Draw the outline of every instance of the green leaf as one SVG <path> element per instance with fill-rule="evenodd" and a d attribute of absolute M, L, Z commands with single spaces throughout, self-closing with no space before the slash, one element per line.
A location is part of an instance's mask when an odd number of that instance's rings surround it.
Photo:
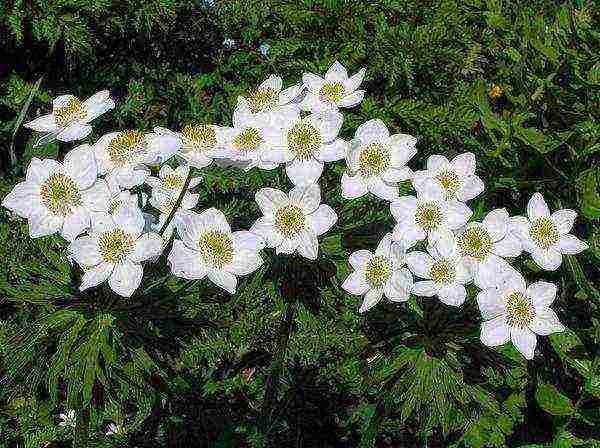
<path fill-rule="evenodd" d="M 42 75 L 36 82 L 31 90 L 29 95 L 19 114 L 15 123 L 11 138 L 11 141 L 9 149 L 10 158 L 13 165 L 16 164 L 16 156 L 14 152 L 14 143 L 17 132 L 21 125 L 30 106 L 32 100 L 35 95 L 39 89 L 41 83 L 43 79 Z"/>
<path fill-rule="evenodd" d="M 575 409 L 570 399 L 560 393 L 555 386 L 546 383 L 539 386 L 538 387 L 535 394 L 537 402 L 544 410 L 553 415 L 563 416 L 566 415 L 570 415 L 574 413 Z"/>
<path fill-rule="evenodd" d="M 578 199 L 583 215 L 591 219 L 600 219 L 600 196 L 599 191 L 600 181 L 597 168 L 589 168 L 580 174 L 576 181 L 576 186 L 578 194 Z"/>

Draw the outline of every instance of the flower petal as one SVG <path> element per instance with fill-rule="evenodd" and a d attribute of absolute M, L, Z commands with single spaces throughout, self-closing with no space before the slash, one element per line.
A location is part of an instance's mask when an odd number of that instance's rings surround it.
<path fill-rule="evenodd" d="M 91 224 L 89 212 L 83 207 L 77 207 L 69 214 L 65 216 L 62 228 L 61 235 L 68 241 L 72 241 L 79 235 L 89 228 Z"/>
<path fill-rule="evenodd" d="M 325 145 L 315 153 L 315 158 L 322 162 L 331 162 L 343 159 L 345 156 L 348 146 L 348 142 L 341 139 L 336 139 L 331 143 Z"/>
<path fill-rule="evenodd" d="M 325 143 L 333 142 L 337 137 L 343 123 L 343 115 L 338 112 L 323 112 L 325 113 L 314 114 L 308 117 L 307 118 L 309 122 L 313 123 L 320 132 Z"/>
<path fill-rule="evenodd" d="M 514 345 L 521 354 L 528 360 L 533 359 L 534 355 L 535 348 L 537 343 L 537 339 L 535 334 L 528 328 L 513 327 L 510 329 L 511 339 Z"/>
<path fill-rule="evenodd" d="M 348 75 L 347 71 L 344 66 L 337 61 L 335 61 L 326 72 L 325 77 L 327 81 L 344 83 L 348 79 Z"/>
<path fill-rule="evenodd" d="M 113 214 L 113 219 L 116 225 L 124 231 L 135 238 L 137 238 L 142 233 L 144 226 L 144 218 L 142 212 L 138 207 L 127 206 L 123 206 Z"/>
<path fill-rule="evenodd" d="M 148 232 L 139 237 L 135 243 L 133 251 L 129 255 L 130 260 L 137 263 L 150 259 L 161 254 L 163 247 L 163 239 L 156 233 L 152 232 Z"/>
<path fill-rule="evenodd" d="M 356 73 L 349 78 L 344 82 L 345 90 L 347 92 L 352 92 L 356 90 L 360 85 L 363 81 L 364 77 L 366 73 L 366 68 L 363 67 Z"/>
<path fill-rule="evenodd" d="M 445 200 L 446 196 L 446 192 L 439 182 L 431 178 L 427 178 L 423 183 L 418 190 L 417 186 L 413 184 L 415 190 L 417 190 L 417 195 L 419 199 L 425 202 L 441 202 Z"/>
<path fill-rule="evenodd" d="M 557 287 L 555 284 L 543 281 L 539 281 L 530 285 L 527 289 L 525 295 L 531 299 L 536 309 L 546 308 L 550 306 L 554 301 L 556 297 L 557 291 Z"/>
<path fill-rule="evenodd" d="M 490 347 L 494 347 L 502 345 L 509 341 L 510 337 L 510 331 L 506 321 L 506 315 L 501 315 L 489 320 L 483 322 L 481 326 L 481 332 L 480 339 L 483 344 Z"/>
<path fill-rule="evenodd" d="M 542 269 L 550 271 L 554 271 L 558 269 L 562 262 L 562 256 L 560 252 L 553 248 L 545 249 L 537 247 L 530 253 L 533 259 Z"/>
<path fill-rule="evenodd" d="M 31 238 L 36 238 L 53 234 L 60 231 L 62 227 L 64 219 L 60 216 L 51 215 L 47 210 L 39 209 L 29 216 L 29 232 Z"/>
<path fill-rule="evenodd" d="M 341 182 L 342 188 L 342 196 L 347 199 L 352 199 L 364 196 L 368 191 L 368 185 L 365 179 L 361 175 L 350 176 L 346 170 L 342 176 Z"/>
<path fill-rule="evenodd" d="M 398 199 L 399 195 L 397 186 L 386 183 L 382 179 L 377 177 L 374 177 L 368 180 L 368 188 L 371 193 L 377 197 L 384 200 L 391 201 Z"/>
<path fill-rule="evenodd" d="M 90 122 L 99 116 L 114 108 L 116 103 L 110 98 L 108 89 L 102 91 L 98 92 L 84 102 L 83 105 L 87 112 L 86 122 Z"/>
<path fill-rule="evenodd" d="M 255 199 L 264 216 L 269 216 L 276 212 L 275 211 L 284 206 L 289 202 L 288 196 L 283 192 L 279 190 L 271 188 L 263 188 L 255 194 Z"/>
<path fill-rule="evenodd" d="M 204 229 L 218 230 L 219 231 L 227 234 L 231 234 L 231 229 L 229 224 L 224 214 L 219 210 L 215 208 L 209 208 L 198 215 L 200 226 Z"/>
<path fill-rule="evenodd" d="M 390 136 L 389 132 L 386 125 L 382 120 L 378 119 L 371 119 L 358 127 L 355 134 L 355 138 L 356 138 L 360 141 L 361 145 L 367 145 L 373 142 L 385 142 Z"/>
<path fill-rule="evenodd" d="M 60 141 L 67 142 L 84 139 L 86 137 L 91 133 L 92 129 L 90 125 L 83 124 L 78 122 L 74 122 L 63 129 L 57 134 L 57 139 Z"/>
<path fill-rule="evenodd" d="M 259 235 L 250 231 L 237 231 L 233 232 L 231 236 L 234 247 L 240 250 L 255 252 L 262 250 L 265 246 L 265 240 Z"/>
<path fill-rule="evenodd" d="M 366 263 L 374 256 L 370 251 L 362 249 L 364 250 L 359 250 L 352 253 L 349 258 L 349 262 L 353 269 L 357 270 L 365 267 Z"/>
<path fill-rule="evenodd" d="M 380 302 L 383 296 L 383 290 L 380 288 L 375 288 L 369 290 L 365 295 L 362 303 L 359 309 L 359 313 L 363 313 L 370 309 Z"/>
<path fill-rule="evenodd" d="M 555 312 L 549 308 L 545 308 L 537 311 L 533 321 L 529 325 L 530 330 L 539 335 L 546 336 L 557 332 L 561 332 L 565 330 L 564 325 L 559 320 Z"/>
<path fill-rule="evenodd" d="M 81 280 L 82 282 L 79 288 L 81 292 L 82 291 L 98 285 L 102 283 L 108 279 L 111 275 L 114 269 L 114 265 L 110 263 L 106 262 L 102 262 L 88 269 L 84 270 Z"/>
<path fill-rule="evenodd" d="M 405 269 L 396 270 L 392 275 L 390 279 L 386 284 L 384 288 L 384 294 L 390 301 L 400 302 L 408 300 L 413 287 L 413 277 L 408 269 L 404 268 Z"/>
<path fill-rule="evenodd" d="M 457 155 L 450 163 L 450 165 L 455 172 L 461 176 L 469 176 L 474 174 L 476 165 L 476 159 L 473 153 L 468 152 Z"/>
<path fill-rule="evenodd" d="M 318 207 L 321 201 L 321 194 L 320 187 L 316 184 L 311 184 L 304 186 L 296 186 L 290 191 L 289 195 L 290 201 L 300 206 L 305 214 L 309 214 L 315 211 Z"/>
<path fill-rule="evenodd" d="M 276 75 L 272 74 L 270 76 L 259 85 L 258 89 L 271 89 L 275 91 L 275 92 L 279 92 L 282 88 L 283 85 L 282 78 Z"/>
<path fill-rule="evenodd" d="M 545 201 L 543 197 L 540 193 L 535 193 L 529 201 L 527 208 L 527 213 L 529 218 L 532 222 L 542 217 L 550 217 L 550 212 L 548 206 Z"/>
<path fill-rule="evenodd" d="M 83 236 L 72 241 L 67 248 L 67 251 L 72 258 L 84 269 L 88 269 L 101 263 L 103 259 L 100 254 L 96 238 L 88 236 Z"/>
<path fill-rule="evenodd" d="M 43 205 L 40 204 L 40 187 L 27 181 L 18 183 L 4 198 L 2 202 L 2 206 L 12 211 L 23 218 L 27 218 Z"/>
<path fill-rule="evenodd" d="M 565 234 L 560 237 L 558 244 L 557 250 L 562 253 L 567 254 L 577 254 L 589 248 L 588 244 L 573 235 L 569 234 Z"/>
<path fill-rule="evenodd" d="M 254 233 L 262 238 L 266 243 L 268 247 L 277 247 L 282 243 L 283 237 L 280 233 L 275 230 L 274 225 L 274 220 L 263 217 L 255 221 L 255 222 L 250 229 L 250 232 Z"/>
<path fill-rule="evenodd" d="M 263 263 L 262 258 L 255 251 L 242 249 L 235 254 L 231 263 L 224 268 L 228 272 L 239 276 L 248 275 L 257 270 Z"/>
<path fill-rule="evenodd" d="M 411 292 L 416 295 L 426 297 L 431 297 L 437 294 L 438 290 L 436 283 L 430 280 L 420 281 L 414 282 Z"/>
<path fill-rule="evenodd" d="M 497 255 L 501 257 L 517 257 L 521 254 L 522 250 L 522 245 L 521 241 L 518 236 L 511 232 L 507 232 L 504 238 L 494 243 L 492 247 L 492 252 Z"/>
<path fill-rule="evenodd" d="M 314 212 L 310 214 L 306 217 L 308 226 L 312 229 L 317 236 L 318 236 L 326 232 L 336 223 L 338 218 L 336 212 L 329 206 L 325 204 L 321 204 Z"/>
<path fill-rule="evenodd" d="M 310 91 L 314 93 L 318 93 L 325 83 L 325 80 L 321 77 L 317 75 L 310 73 L 304 73 L 302 79 L 304 84 Z"/>
<path fill-rule="evenodd" d="M 124 297 L 131 297 L 142 281 L 143 269 L 141 265 L 127 261 L 123 261 L 123 262 L 116 264 L 113 271 L 108 280 L 110 288 L 116 293 Z"/>
<path fill-rule="evenodd" d="M 237 285 L 237 280 L 236 276 L 228 272 L 213 270 L 208 271 L 208 278 L 216 285 L 222 288 L 231 294 L 235 293 Z"/>
<path fill-rule="evenodd" d="M 199 252 L 193 250 L 188 247 L 180 240 L 174 239 L 171 251 L 168 256 L 168 263 L 173 274 L 178 277 L 194 280 L 203 278 L 207 273 L 207 269 L 200 256 Z"/>
<path fill-rule="evenodd" d="M 86 144 L 77 147 L 66 154 L 63 162 L 65 173 L 71 177 L 75 182 L 80 190 L 83 190 L 90 187 L 96 181 L 98 174 L 98 170 L 94 154 L 90 146 Z"/>
<path fill-rule="evenodd" d="M 464 286 L 460 284 L 455 284 L 451 285 L 445 286 L 438 290 L 437 296 L 441 302 L 451 306 L 459 306 L 463 304 L 466 298 L 466 290 Z"/>
<path fill-rule="evenodd" d="M 39 117 L 27 123 L 23 124 L 23 127 L 31 129 L 38 132 L 49 132 L 54 133 L 59 130 L 53 114 L 48 114 Z"/>
<path fill-rule="evenodd" d="M 296 159 L 292 162 L 287 164 L 285 169 L 287 175 L 294 185 L 301 186 L 317 183 L 323 171 L 324 163 L 313 159 L 305 160 Z"/>
<path fill-rule="evenodd" d="M 492 319 L 506 313 L 506 309 L 505 304 L 497 288 L 488 288 L 479 292 L 476 298 L 481 315 L 484 320 Z"/>
<path fill-rule="evenodd" d="M 552 220 L 556 226 L 558 231 L 561 235 L 566 234 L 571 230 L 574 224 L 577 214 L 574 210 L 568 209 L 564 209 L 554 212 L 551 216 Z"/>
<path fill-rule="evenodd" d="M 317 235 L 311 230 L 302 230 L 299 235 L 300 243 L 297 249 L 299 254 L 303 256 L 308 259 L 313 260 L 317 259 L 318 253 L 318 242 Z"/>
<path fill-rule="evenodd" d="M 363 99 L 365 94 L 365 90 L 357 90 L 345 96 L 338 103 L 339 107 L 351 108 L 359 104 Z"/>
<path fill-rule="evenodd" d="M 452 230 L 456 230 L 460 228 L 465 225 L 472 215 L 474 213 L 463 203 L 458 201 L 450 200 L 447 204 L 446 212 L 446 216 L 447 224 L 448 228 Z"/>
<path fill-rule="evenodd" d="M 487 231 L 494 242 L 502 239 L 505 235 L 508 229 L 509 215 L 505 208 L 501 208 L 489 212 L 483 220 L 482 224 Z"/>
<path fill-rule="evenodd" d="M 351 273 L 342 284 L 342 288 L 349 293 L 355 295 L 361 295 L 366 294 L 369 289 L 369 286 L 366 280 L 364 270 L 358 269 Z"/>
<path fill-rule="evenodd" d="M 424 252 L 417 251 L 413 251 L 406 254 L 406 263 L 408 267 L 413 273 L 419 277 L 427 279 L 431 279 L 430 271 L 432 266 L 434 262 L 433 258 L 428 254 Z"/>
<path fill-rule="evenodd" d="M 482 180 L 478 177 L 474 175 L 464 177 L 462 180 L 462 182 L 456 192 L 456 198 L 461 201 L 464 202 L 468 201 L 480 195 L 484 190 L 485 186 Z"/>

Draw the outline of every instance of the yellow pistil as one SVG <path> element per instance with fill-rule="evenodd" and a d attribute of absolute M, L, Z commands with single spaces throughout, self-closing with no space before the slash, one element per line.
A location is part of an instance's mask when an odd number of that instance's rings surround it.
<path fill-rule="evenodd" d="M 181 187 L 184 184 L 185 180 L 182 176 L 179 176 L 175 174 L 167 174 L 163 180 L 164 183 L 167 188 L 174 189 Z"/>
<path fill-rule="evenodd" d="M 388 149 L 377 143 L 372 143 L 362 148 L 359 157 L 359 170 L 363 176 L 370 176 L 379 175 L 389 167 L 390 159 L 390 154 Z"/>
<path fill-rule="evenodd" d="M 530 229 L 530 235 L 536 244 L 543 249 L 547 249 L 559 242 L 560 235 L 556 226 L 550 218 L 543 217 L 537 219 L 532 225 Z"/>
<path fill-rule="evenodd" d="M 321 101 L 332 103 L 337 103 L 342 100 L 345 92 L 344 84 L 337 82 L 334 83 L 328 83 L 322 86 L 319 92 L 319 94 Z"/>
<path fill-rule="evenodd" d="M 417 225 L 427 232 L 430 232 L 438 229 L 442 222 L 443 216 L 442 212 L 440 208 L 437 204 L 433 203 L 423 203 L 418 205 L 415 213 L 415 221 Z"/>
<path fill-rule="evenodd" d="M 454 265 L 450 261 L 443 259 L 434 262 L 430 270 L 431 277 L 434 282 L 439 283 L 447 284 L 451 283 L 455 280 L 456 276 L 456 270 Z"/>
<path fill-rule="evenodd" d="M 69 177 L 63 174 L 55 173 L 50 176 L 40 187 L 40 194 L 42 202 L 52 214 L 62 216 L 70 214 L 73 208 L 82 204 L 82 199 L 79 191 L 74 181 Z"/>
<path fill-rule="evenodd" d="M 374 288 L 380 288 L 384 286 L 391 276 L 392 272 L 390 261 L 383 257 L 375 256 L 367 264 L 365 270 L 365 277 L 370 286 Z"/>
<path fill-rule="evenodd" d="M 185 140 L 183 144 L 183 151 L 200 151 L 213 149 L 217 144 L 217 137 L 214 128 L 208 125 L 187 125 L 182 129 L 181 133 Z"/>
<path fill-rule="evenodd" d="M 102 233 L 98 241 L 98 246 L 100 254 L 105 261 L 115 264 L 123 261 L 130 252 L 133 251 L 135 241 L 130 235 L 119 228 L 115 228 L 115 229 Z"/>
<path fill-rule="evenodd" d="M 450 170 L 444 170 L 436 175 L 435 178 L 441 183 L 442 187 L 446 190 L 447 194 L 450 198 L 454 198 L 457 192 L 460 187 L 460 179 L 454 171 Z"/>
<path fill-rule="evenodd" d="M 109 206 L 108 210 L 109 214 L 114 214 L 122 205 L 122 201 L 120 200 L 113 200 L 109 205 Z"/>
<path fill-rule="evenodd" d="M 536 314 L 533 304 L 530 298 L 519 292 L 514 292 L 505 298 L 507 314 L 507 324 L 510 326 L 523 328 L 532 322 Z"/>
<path fill-rule="evenodd" d="M 198 246 L 202 257 L 205 262 L 213 265 L 219 268 L 223 268 L 224 266 L 232 261 L 234 253 L 233 243 L 230 236 L 220 231 L 213 230 L 207 232 L 201 236 L 198 242 Z"/>
<path fill-rule="evenodd" d="M 285 237 L 292 238 L 299 234 L 305 225 L 305 217 L 303 212 L 299 207 L 292 205 L 288 205 L 277 210 L 275 216 L 275 226 Z"/>
<path fill-rule="evenodd" d="M 301 160 L 306 160 L 311 159 L 316 151 L 321 147 L 324 142 L 320 132 L 311 124 L 304 121 L 293 126 L 288 132 L 288 144 L 289 148 L 296 157 Z"/>
<path fill-rule="evenodd" d="M 263 89 L 257 89 L 248 97 L 248 101 L 251 112 L 255 113 L 267 110 L 275 105 L 278 97 L 278 93 L 274 90 L 270 88 Z"/>
<path fill-rule="evenodd" d="M 53 113 L 56 124 L 61 127 L 65 127 L 75 121 L 84 120 L 87 116 L 87 112 L 83 106 L 82 102 L 75 98 L 69 100 L 67 104 L 54 110 Z"/>
<path fill-rule="evenodd" d="M 144 134 L 136 130 L 128 130 L 119 133 L 116 137 L 113 138 L 108 146 L 108 154 L 112 161 L 122 164 L 133 160 L 137 156 L 146 151 L 146 143 Z"/>
<path fill-rule="evenodd" d="M 469 256 L 483 261 L 491 252 L 493 243 L 489 234 L 483 227 L 478 226 L 474 226 L 466 229 L 458 238 L 458 244 L 463 256 Z"/>
<path fill-rule="evenodd" d="M 235 149 L 241 152 L 249 152 L 258 150 L 262 143 L 263 143 L 263 139 L 258 129 L 252 127 L 248 127 L 234 138 L 233 145 Z"/>

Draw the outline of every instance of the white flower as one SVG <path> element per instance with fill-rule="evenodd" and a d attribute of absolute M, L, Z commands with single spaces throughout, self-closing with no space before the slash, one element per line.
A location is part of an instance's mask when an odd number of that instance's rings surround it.
<path fill-rule="evenodd" d="M 441 155 L 433 155 L 428 158 L 427 163 L 427 170 L 421 171 L 416 171 L 413 176 L 413 185 L 416 190 L 423 189 L 427 179 L 434 179 L 446 192 L 448 201 L 455 199 L 462 202 L 468 201 L 476 197 L 484 191 L 484 185 L 482 180 L 474 174 L 475 170 L 476 162 L 474 154 L 470 153 L 464 153 L 457 156 L 451 161 Z"/>
<path fill-rule="evenodd" d="M 101 179 L 97 179 L 97 166 L 89 145 L 82 145 L 67 153 L 62 163 L 49 159 L 42 159 L 33 158 L 28 168 L 25 181 L 17 184 L 3 200 L 2 205 L 29 221 L 29 234 L 33 238 L 49 235 L 59 232 L 66 240 L 71 241 L 90 226 L 90 213 L 106 210 L 111 195 L 107 183 Z"/>
<path fill-rule="evenodd" d="M 427 280 L 414 282 L 412 292 L 417 295 L 427 297 L 437 296 L 441 302 L 453 306 L 460 306 L 466 300 L 466 290 L 464 286 L 472 280 L 468 267 L 462 258 L 456 240 L 448 233 L 445 238 L 438 239 L 434 245 L 428 245 L 428 253 L 413 251 L 406 254 L 406 262 L 409 269 L 417 276 Z"/>
<path fill-rule="evenodd" d="M 237 106 L 233 118 L 233 128 L 227 131 L 228 138 L 224 149 L 218 152 L 220 157 L 227 158 L 235 161 L 248 163 L 244 170 L 248 171 L 254 167 L 270 170 L 276 168 L 281 161 L 274 161 L 279 157 L 274 157 L 271 153 L 277 148 L 281 154 L 281 134 L 283 125 L 296 119 L 299 115 L 299 109 L 294 106 L 282 106 L 277 114 L 261 113 L 252 113 L 247 102 L 241 101 Z"/>
<path fill-rule="evenodd" d="M 259 50 L 262 55 L 265 56 L 268 54 L 270 48 L 269 44 L 265 43 L 264 43 L 259 46 Z"/>
<path fill-rule="evenodd" d="M 108 208 L 102 211 L 111 214 L 115 213 L 122 207 L 139 207 L 143 208 L 147 202 L 148 198 L 147 194 L 143 192 L 136 194 L 131 193 L 129 190 L 122 190 L 119 186 L 114 184 L 112 185 L 108 184 L 111 193 L 111 197 L 108 203 Z"/>
<path fill-rule="evenodd" d="M 481 340 L 483 344 L 492 347 L 502 345 L 510 340 L 526 359 L 533 359 L 536 343 L 536 335 L 548 335 L 565 329 L 554 312 L 549 307 L 554 301 L 557 289 L 554 284 L 541 281 L 527 286 L 524 279 L 519 273 L 505 277 L 505 281 L 495 287 L 483 290 L 477 295 L 477 301 L 484 321 L 481 330 Z"/>
<path fill-rule="evenodd" d="M 264 247 L 264 242 L 259 236 L 247 231 L 232 231 L 223 213 L 216 209 L 211 208 L 199 214 L 190 211 L 182 216 L 179 229 L 182 240 L 175 239 L 168 260 L 172 272 L 176 276 L 188 279 L 201 279 L 207 276 L 212 282 L 234 295 L 237 284 L 237 276 L 248 275 L 260 267 L 263 261 L 258 252 Z"/>
<path fill-rule="evenodd" d="M 398 198 L 397 182 L 411 178 L 412 172 L 405 164 L 416 154 L 416 138 L 408 135 L 400 134 L 390 135 L 388 129 L 380 119 L 372 119 L 361 125 L 357 130 L 346 158 L 348 169 L 342 176 L 342 197 L 349 199 L 360 197 L 369 192 L 382 199 L 391 201 Z"/>
<path fill-rule="evenodd" d="M 434 243 L 439 238 L 450 230 L 456 230 L 464 226 L 473 213 L 465 204 L 454 200 L 446 201 L 446 194 L 443 188 L 432 179 L 427 179 L 415 196 L 403 196 L 393 202 L 390 207 L 392 214 L 398 223 L 394 229 L 394 239 L 403 240 L 408 244 L 428 238 L 430 243 Z"/>
<path fill-rule="evenodd" d="M 119 435 L 126 434 L 126 432 L 125 428 L 121 425 L 117 423 L 110 423 L 107 428 L 106 436 Z"/>
<path fill-rule="evenodd" d="M 61 427 L 73 427 L 73 429 L 76 425 L 76 414 L 74 410 L 69 410 L 65 413 L 67 414 L 63 413 L 59 414 L 59 416 L 60 422 L 57 424 Z"/>
<path fill-rule="evenodd" d="M 83 102 L 72 95 L 62 95 L 53 100 L 53 113 L 45 115 L 23 125 L 33 130 L 46 133 L 44 136 L 39 139 L 35 146 L 48 143 L 56 138 L 61 141 L 66 142 L 83 139 L 89 135 L 93 128 L 88 124 L 99 116 L 115 107 L 115 103 L 109 96 L 109 91 L 105 90 L 97 93 Z"/>
<path fill-rule="evenodd" d="M 92 147 L 97 161 L 100 174 L 106 174 L 107 182 L 127 189 L 142 184 L 151 173 L 145 164 L 154 164 L 177 151 L 177 139 L 170 135 L 163 135 L 154 133 L 144 134 L 135 130 L 109 133 L 100 138 Z"/>
<path fill-rule="evenodd" d="M 143 271 L 141 262 L 149 259 L 160 253 L 162 246 L 162 240 L 159 235 L 150 232 L 142 234 L 145 222 L 140 208 L 122 207 L 113 215 L 106 214 L 102 219 L 97 219 L 89 235 L 78 238 L 70 244 L 67 250 L 69 254 L 81 267 L 84 271 L 80 290 L 84 290 L 98 285 L 107 280 L 110 287 L 114 292 L 124 297 L 130 297 L 138 287 L 142 279 Z"/>
<path fill-rule="evenodd" d="M 358 105 L 362 100 L 364 96 L 364 90 L 357 90 L 363 80 L 366 70 L 364 67 L 351 77 L 349 77 L 346 69 L 336 60 L 325 74 L 325 79 L 319 76 L 311 73 L 305 73 L 303 76 L 303 82 L 308 91 L 301 103 L 301 108 L 306 111 L 319 112 L 328 110 L 331 111 L 336 111 L 341 107 L 349 108 Z"/>
<path fill-rule="evenodd" d="M 316 183 L 322 174 L 325 163 L 343 159 L 348 147 L 348 143 L 337 137 L 343 121 L 342 113 L 331 113 L 311 114 L 304 118 L 296 117 L 288 122 L 288 126 L 281 132 L 273 136 L 281 139 L 274 144 L 275 149 L 265 156 L 266 159 L 276 162 L 286 162 L 286 173 L 294 185 L 304 186 Z"/>
<path fill-rule="evenodd" d="M 288 105 L 297 98 L 302 91 L 303 85 L 296 85 L 283 89 L 283 81 L 279 76 L 271 75 L 256 88 L 248 97 L 242 96 L 238 97 L 238 103 L 242 103 L 249 109 L 251 113 L 272 112 L 277 113 L 280 109 L 280 107 Z"/>
<path fill-rule="evenodd" d="M 178 139 L 177 154 L 186 161 L 189 165 L 199 169 L 210 165 L 215 157 L 219 149 L 223 148 L 226 143 L 227 134 L 224 127 L 208 124 L 188 125 L 184 126 L 180 132 L 175 132 L 165 128 L 159 127 L 154 128 L 155 133 L 161 135 L 169 135 Z"/>
<path fill-rule="evenodd" d="M 190 169 L 190 165 L 181 165 L 174 169 L 168 165 L 163 165 L 159 171 L 159 177 L 150 177 L 146 178 L 145 183 L 149 185 L 152 189 L 162 189 L 174 194 L 176 197 L 182 189 L 188 176 Z M 201 182 L 202 178 L 201 176 L 196 176 L 191 179 L 187 189 L 193 189 Z"/>
<path fill-rule="evenodd" d="M 350 255 L 349 262 L 354 270 L 343 283 L 342 288 L 353 295 L 364 295 L 364 299 L 359 311 L 364 312 L 371 308 L 381 301 L 383 295 L 393 302 L 402 302 L 408 300 L 413 286 L 413 277 L 409 270 L 405 268 L 405 246 L 401 243 L 392 241 L 392 235 L 387 233 L 379 244 L 374 254 L 367 250 L 358 250 Z"/>
<path fill-rule="evenodd" d="M 551 271 L 558 269 L 562 262 L 562 254 L 576 254 L 588 248 L 586 243 L 569 233 L 573 226 L 577 214 L 574 210 L 568 209 L 559 210 L 551 214 L 547 204 L 540 193 L 535 193 L 530 200 L 527 207 L 527 217 L 511 217 L 511 224 L 521 239 L 523 246 L 523 250 L 530 253 L 534 261 L 543 269 Z"/>
<path fill-rule="evenodd" d="M 505 208 L 494 210 L 488 213 L 481 223 L 477 222 L 470 222 L 456 233 L 456 237 L 460 251 L 470 268 L 476 285 L 482 289 L 494 285 L 501 273 L 511 268 L 503 257 L 518 257 L 522 250 L 521 243 L 518 237 L 508 231 L 509 225 L 509 215 Z"/>
<path fill-rule="evenodd" d="M 256 193 L 255 198 L 264 216 L 260 218 L 255 222 L 250 231 L 262 236 L 269 247 L 275 248 L 277 253 L 291 254 L 297 251 L 300 255 L 313 260 L 317 258 L 318 252 L 318 236 L 329 230 L 337 220 L 337 216 L 334 210 L 327 205 L 321 203 L 321 194 L 318 185 L 314 184 L 304 187 L 296 186 L 290 191 L 289 196 L 280 190 L 269 188 L 263 188 Z"/>

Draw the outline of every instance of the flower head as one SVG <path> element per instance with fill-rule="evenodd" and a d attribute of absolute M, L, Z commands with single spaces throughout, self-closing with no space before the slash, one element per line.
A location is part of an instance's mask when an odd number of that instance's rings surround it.
<path fill-rule="evenodd" d="M 405 164 L 416 154 L 416 139 L 412 136 L 401 134 L 390 135 L 384 123 L 378 118 L 365 123 L 358 128 L 346 158 L 348 168 L 342 178 L 342 195 L 346 198 L 350 199 L 362 196 L 369 192 L 382 199 L 391 201 L 398 198 L 397 182 L 411 178 L 412 172 Z"/>
<path fill-rule="evenodd" d="M 359 311 L 364 312 L 376 305 L 384 296 L 395 302 L 400 302 L 408 300 L 413 284 L 413 276 L 405 266 L 405 246 L 399 242 L 392 242 L 392 234 L 386 234 L 378 246 L 374 254 L 367 250 L 360 250 L 350 254 L 349 261 L 354 270 L 343 283 L 342 288 L 353 295 L 363 295 L 364 299 Z"/>
<path fill-rule="evenodd" d="M 316 259 L 318 254 L 318 236 L 330 229 L 337 220 L 337 215 L 331 207 L 321 203 L 321 195 L 320 190 L 316 183 L 305 187 L 295 186 L 288 195 L 278 189 L 264 188 L 255 193 L 256 200 L 264 216 L 256 221 L 250 231 L 262 236 L 268 247 L 276 248 L 276 253 L 292 254 L 297 251 L 301 255 L 309 259 Z"/>
<path fill-rule="evenodd" d="M 174 275 L 188 279 L 200 279 L 206 276 L 215 284 L 234 295 L 237 285 L 237 276 L 247 275 L 259 268 L 263 261 L 258 252 L 264 247 L 264 242 L 259 236 L 247 231 L 232 231 L 223 213 L 216 209 L 212 208 L 198 214 L 193 212 L 189 212 L 182 216 L 179 228 L 182 240 L 174 240 L 172 249 L 168 257 L 168 262 Z"/>
<path fill-rule="evenodd" d="M 58 416 L 60 420 L 61 421 L 57 424 L 61 427 L 70 427 L 74 428 L 76 425 L 76 415 L 75 410 L 69 410 L 65 413 L 62 413 Z"/>
<path fill-rule="evenodd" d="M 245 104 L 251 113 L 265 113 L 269 112 L 274 113 L 280 112 L 282 106 L 290 106 L 293 101 L 300 95 L 303 85 L 293 85 L 283 90 L 283 81 L 279 76 L 271 75 L 247 96 L 242 96 L 238 97 L 238 103 Z M 294 104 L 293 109 L 298 108 Z"/>
<path fill-rule="evenodd" d="M 362 100 L 364 96 L 364 90 L 357 90 L 363 80 L 366 70 L 364 67 L 351 77 L 349 77 L 346 69 L 336 60 L 326 73 L 324 79 L 320 76 L 310 73 L 304 73 L 303 78 L 304 85 L 307 89 L 307 93 L 300 105 L 303 110 L 314 112 L 331 111 L 336 111 L 342 107 L 348 108 L 358 105 Z"/>
<path fill-rule="evenodd" d="M 89 145 L 82 145 L 69 152 L 61 163 L 51 159 L 41 159 L 33 158 L 28 168 L 25 181 L 17 184 L 3 200 L 2 205 L 29 221 L 29 231 L 32 238 L 49 235 L 59 232 L 66 240 L 71 241 L 90 226 L 90 213 L 106 210 L 111 195 L 105 180 L 97 179 L 98 169 Z"/>
<path fill-rule="evenodd" d="M 88 124 L 94 119 L 115 107 L 115 103 L 109 96 L 109 92 L 106 90 L 97 93 L 85 101 L 81 101 L 73 95 L 61 95 L 53 100 L 53 112 L 49 114 L 45 115 L 23 125 L 36 131 L 46 133 L 37 141 L 36 146 L 48 143 L 55 139 L 65 142 L 80 140 L 88 136 L 93 128 Z"/>
<path fill-rule="evenodd" d="M 576 211 L 569 209 L 562 209 L 551 214 L 547 204 L 540 193 L 535 193 L 530 200 L 527 207 L 527 217 L 512 217 L 511 222 L 511 227 L 520 238 L 523 246 L 523 250 L 530 253 L 534 261 L 543 269 L 553 271 L 560 267 L 562 260 L 562 254 L 576 254 L 588 248 L 587 244 L 570 233 L 577 215 Z"/>
<path fill-rule="evenodd" d="M 565 330 L 554 311 L 549 308 L 556 296 L 557 289 L 554 284 L 541 281 L 527 286 L 523 277 L 516 272 L 511 275 L 507 276 L 495 287 L 485 289 L 478 294 L 477 301 L 484 321 L 481 330 L 481 340 L 483 344 L 492 347 L 502 345 L 510 340 L 526 359 L 532 359 L 537 342 L 536 335 L 547 335 Z"/>

